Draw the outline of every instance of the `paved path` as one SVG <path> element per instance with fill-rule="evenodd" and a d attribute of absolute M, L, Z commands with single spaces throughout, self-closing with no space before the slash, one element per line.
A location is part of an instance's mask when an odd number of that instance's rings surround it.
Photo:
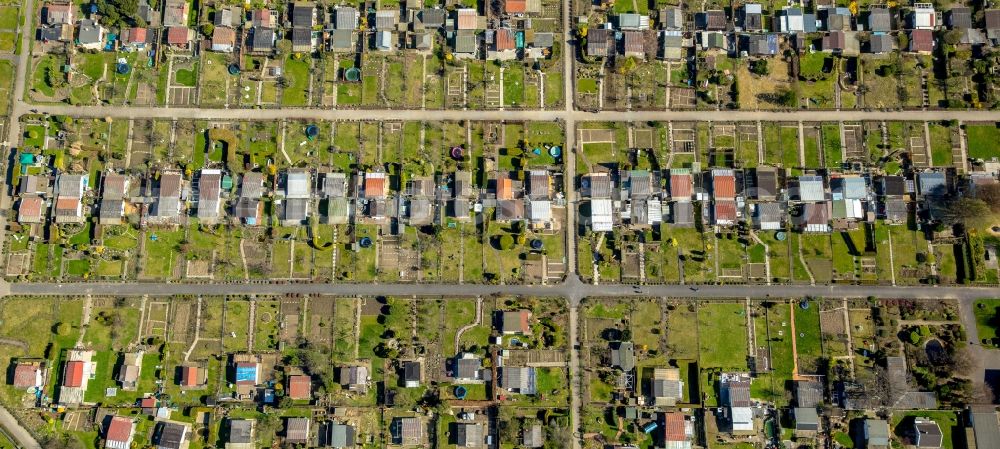
<path fill-rule="evenodd" d="M 21 135 L 20 118 L 22 114 L 17 111 L 25 109 L 23 102 L 27 68 L 30 64 L 30 55 L 31 41 L 34 37 L 34 33 L 30 32 L 34 15 L 34 0 L 22 0 L 23 11 L 20 20 L 21 40 L 19 44 L 21 51 L 14 57 L 15 67 L 15 80 L 11 97 L 13 101 L 13 110 L 7 126 L 7 136 L 3 139 L 8 149 L 12 149 L 14 145 L 18 144 Z M 7 210 L 12 206 L 8 193 L 6 184 L 0 191 L 0 209 Z M 7 226 L 6 214 L 0 214 L 0 247 L 3 247 L 6 235 L 5 230 Z M 6 151 L 2 154 L 7 155 Z"/>
<path fill-rule="evenodd" d="M 574 449 L 579 449 L 582 432 L 579 416 L 582 412 L 581 408 L 582 404 L 582 393 L 580 367 L 579 352 L 579 345 L 578 326 L 579 322 L 578 307 L 574 305 L 569 308 L 569 337 L 571 346 L 570 351 L 569 370 L 570 384 L 571 430 L 574 436 L 572 439 Z"/>
<path fill-rule="evenodd" d="M 21 340 L 9 338 L 0 338 L 0 345 L 14 346 L 26 352 L 29 350 L 29 344 Z"/>
<path fill-rule="evenodd" d="M 77 349 L 83 347 L 84 340 L 92 312 L 92 295 L 87 294 L 84 301 L 80 328 L 82 329 L 77 340 L 76 345 Z"/>
<path fill-rule="evenodd" d="M 562 0 L 562 19 L 564 34 L 567 38 L 562 53 L 563 63 L 564 99 L 563 118 L 565 140 L 563 147 L 563 159 L 567 174 L 576 174 L 576 123 L 572 115 L 574 107 L 575 87 L 574 63 L 576 54 L 574 32 L 571 26 L 572 8 L 573 4 L 572 0 Z M 573 433 L 571 449 L 581 449 L 581 432 L 580 416 L 582 412 L 581 406 L 580 369 L 578 357 L 577 340 L 578 300 L 571 299 L 569 332 L 571 342 L 569 371 L 570 383 L 570 428 Z M 574 176 L 564 176 L 564 191 L 567 199 L 566 216 L 566 223 L 564 231 L 566 245 L 564 269 L 568 279 L 579 283 L 579 279 L 576 275 L 576 221 L 577 215 Z"/>
<path fill-rule="evenodd" d="M 461 336 L 468 330 L 480 324 L 482 320 L 482 297 L 477 297 L 476 304 L 476 312 L 475 321 L 464 326 L 459 329 L 456 333 L 454 339 L 454 348 L 460 348 L 460 344 Z"/>
<path fill-rule="evenodd" d="M 184 360 L 186 363 L 189 359 L 191 354 L 197 346 L 200 337 L 201 319 L 202 301 L 202 297 L 199 295 L 196 302 L 196 324 L 194 328 L 194 337 L 192 342 L 189 348 L 184 353 Z"/>
<path fill-rule="evenodd" d="M 11 97 L 13 101 L 14 109 L 8 129 L 7 141 L 12 145 L 16 145 L 20 137 L 20 127 L 18 122 L 22 114 L 32 107 L 23 102 L 26 85 L 27 70 L 30 63 L 31 45 L 35 33 L 31 32 L 32 20 L 35 16 L 34 9 L 34 0 L 22 0 L 23 11 L 20 19 L 22 23 L 21 32 L 20 52 L 16 56 L 16 74 Z"/>

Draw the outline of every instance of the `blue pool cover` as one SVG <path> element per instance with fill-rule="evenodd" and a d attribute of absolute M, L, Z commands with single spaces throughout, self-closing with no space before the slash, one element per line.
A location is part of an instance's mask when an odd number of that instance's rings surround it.
<path fill-rule="evenodd" d="M 236 382 L 247 381 L 256 382 L 256 366 L 250 365 L 241 365 L 236 367 Z"/>

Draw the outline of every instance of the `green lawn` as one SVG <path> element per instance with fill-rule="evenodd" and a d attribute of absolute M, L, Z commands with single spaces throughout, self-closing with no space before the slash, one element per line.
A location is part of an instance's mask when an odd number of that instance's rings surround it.
<path fill-rule="evenodd" d="M 332 353 L 334 361 L 352 361 L 354 358 L 354 353 L 356 345 L 356 340 L 354 337 L 354 319 L 356 312 L 356 301 L 348 298 L 334 301 L 334 316 L 332 322 L 332 333 L 334 340 Z"/>
<path fill-rule="evenodd" d="M 563 102 L 563 76 L 561 72 L 553 71 L 545 74 L 545 94 L 544 99 L 546 107 L 553 107 L 557 106 Z"/>
<path fill-rule="evenodd" d="M 35 66 L 32 78 L 32 89 L 37 91 L 47 97 L 54 97 L 56 93 L 54 84 L 57 85 L 53 79 L 65 79 L 65 75 L 60 70 L 61 65 L 64 64 L 64 59 L 53 55 L 44 55 Z"/>
<path fill-rule="evenodd" d="M 521 67 L 516 65 L 504 71 L 504 95 L 503 104 L 506 106 L 512 106 L 516 107 L 524 105 L 524 73 Z"/>
<path fill-rule="evenodd" d="M 0 336 L 24 340 L 27 345 L 27 349 L 23 354 L 34 357 L 42 357 L 50 340 L 54 338 L 68 340 L 72 339 L 75 345 L 76 332 L 75 328 L 79 325 L 79 309 L 76 309 L 77 315 L 75 321 L 67 318 L 67 323 L 71 325 L 64 336 L 53 334 L 53 328 L 56 320 L 54 306 L 55 298 L 5 298 L 0 304 Z M 80 303 L 69 302 L 64 305 L 60 302 L 60 306 L 69 311 Z M 16 355 L 12 348 L 1 355 L 0 358 Z M 16 354 L 22 354 L 21 349 L 17 350 Z M 58 312 L 64 312 L 61 307 Z"/>
<path fill-rule="evenodd" d="M 379 78 L 375 76 L 363 76 L 361 81 L 362 89 L 362 99 L 365 104 L 375 104 L 379 102 L 379 91 L 380 87 L 379 82 Z"/>
<path fill-rule="evenodd" d="M 577 80 L 577 91 L 582 94 L 597 94 L 599 87 L 598 81 L 596 79 L 588 78 L 582 78 Z"/>
<path fill-rule="evenodd" d="M 897 282 L 914 283 L 918 281 L 918 276 L 928 265 L 918 261 L 918 254 L 927 254 L 927 242 L 922 232 L 911 230 L 904 226 L 890 227 L 890 235 L 892 247 L 893 260 L 895 267 Z M 907 276 L 906 270 L 917 274 Z"/>
<path fill-rule="evenodd" d="M 135 341 L 139 326 L 140 316 L 138 308 L 126 302 L 123 307 L 107 306 L 93 307 L 91 313 L 91 321 L 88 326 L 84 341 L 91 347 L 96 349 L 121 350 L 131 343 Z"/>
<path fill-rule="evenodd" d="M 225 330 L 223 342 L 224 348 L 228 351 L 239 351 L 248 349 L 249 316 L 249 303 L 245 301 L 227 299 L 225 303 Z"/>
<path fill-rule="evenodd" d="M 12 441 L 4 434 L 0 433 L 0 449 L 15 449 L 16 447 Z"/>
<path fill-rule="evenodd" d="M 935 259 L 938 265 L 938 273 L 943 283 L 954 283 L 959 278 L 958 265 L 955 255 L 956 246 L 960 251 L 964 249 L 964 245 L 941 244 L 943 245 L 935 245 L 934 249 Z M 962 273 L 963 277 L 967 277 L 966 273 Z"/>
<path fill-rule="evenodd" d="M 17 39 L 19 35 L 13 31 L 0 31 L 0 52 L 10 53 L 15 51 L 15 47 L 17 43 Z"/>
<path fill-rule="evenodd" d="M 648 2 L 639 1 L 635 2 L 623 0 L 624 1 L 618 1 L 614 3 L 613 10 L 616 14 L 629 13 L 637 13 L 644 14 L 648 12 Z"/>
<path fill-rule="evenodd" d="M 442 332 L 442 353 L 447 356 L 452 356 L 458 353 L 461 348 L 456 348 L 454 339 L 455 335 L 460 328 L 466 325 L 474 323 L 476 315 L 475 308 L 475 303 L 467 300 L 455 299 L 449 299 L 444 302 L 444 322 Z"/>
<path fill-rule="evenodd" d="M 807 308 L 803 309 L 799 304 L 794 305 L 796 332 L 796 351 L 799 363 L 799 371 L 803 374 L 817 373 L 819 368 L 818 361 L 823 355 L 820 321 L 820 304 L 815 301 L 809 301 Z"/>
<path fill-rule="evenodd" d="M 129 225 L 113 225 L 103 227 L 103 241 L 106 246 L 111 249 L 123 251 L 137 248 L 137 236 L 138 232 Z"/>
<path fill-rule="evenodd" d="M 186 69 L 179 69 L 175 74 L 175 82 L 180 85 L 184 86 L 193 87 L 197 84 L 197 74 L 194 70 Z"/>
<path fill-rule="evenodd" d="M 836 432 L 833 436 L 835 441 L 842 446 L 849 449 L 854 449 L 854 442 L 852 437 L 848 433 L 840 432 Z"/>
<path fill-rule="evenodd" d="M 633 309 L 630 315 L 629 323 L 632 330 L 632 341 L 639 347 L 655 348 L 659 347 L 660 341 L 660 330 L 662 326 L 660 322 L 661 314 L 661 309 L 658 301 L 648 301 L 638 300 L 633 303 Z"/>
<path fill-rule="evenodd" d="M 1000 327 L 1000 299 L 979 299 L 974 304 L 974 312 L 976 319 L 976 327 L 980 341 L 984 344 L 988 344 L 992 341 L 994 346 L 1000 346 L 1000 332 L 997 331 Z"/>
<path fill-rule="evenodd" d="M 536 385 L 537 391 L 540 395 L 549 396 L 564 396 L 568 390 L 567 387 L 567 374 L 560 368 L 555 368 L 541 367 L 536 369 Z"/>
<path fill-rule="evenodd" d="M 143 265 L 143 273 L 146 277 L 157 278 L 172 278 L 177 261 L 184 256 L 180 253 L 181 243 L 184 237 L 184 231 L 172 231 L 161 230 L 147 233 L 147 240 L 145 244 L 145 259 Z"/>
<path fill-rule="evenodd" d="M 831 239 L 830 235 L 824 234 L 801 234 L 793 233 L 793 240 L 795 240 L 801 245 L 802 255 L 817 282 L 821 282 L 825 283 L 830 282 L 832 275 L 832 260 Z"/>
<path fill-rule="evenodd" d="M 14 75 L 14 66 L 10 61 L 4 60 L 0 62 L 0 91 L 11 88 Z M 9 95 L 4 95 L 0 100 L 0 110 L 6 111 L 10 101 Z"/>
<path fill-rule="evenodd" d="M 285 78 L 289 85 L 282 90 L 282 104 L 290 106 L 304 106 L 308 105 L 308 93 L 310 77 L 310 63 L 308 59 L 302 59 L 294 56 L 290 56 L 285 60 L 284 67 Z"/>
<path fill-rule="evenodd" d="M 373 315 L 361 315 L 358 345 L 359 349 L 359 357 L 370 358 L 375 358 L 374 349 L 381 340 L 381 335 L 384 331 L 385 327 L 379 323 L 378 317 Z"/>
<path fill-rule="evenodd" d="M 61 246 L 55 246 L 52 251 L 52 257 L 49 265 L 51 268 L 51 276 L 56 277 L 62 275 L 63 256 L 66 250 Z"/>
<path fill-rule="evenodd" d="M 38 244 L 36 248 L 32 265 L 34 276 L 41 278 L 46 278 L 53 275 L 50 266 L 50 244 Z"/>
<path fill-rule="evenodd" d="M 122 273 L 124 262 L 121 260 L 100 260 L 97 267 L 96 275 L 103 277 L 116 277 L 121 275 Z"/>
<path fill-rule="evenodd" d="M 854 277 L 856 269 L 856 257 L 861 256 L 865 246 L 865 238 L 863 229 L 853 231 L 843 231 L 832 234 L 831 240 L 832 244 L 834 273 L 838 278 L 851 279 Z"/>
<path fill-rule="evenodd" d="M 196 231 L 191 232 L 185 255 L 186 260 L 194 260 L 198 259 L 207 260 L 211 260 L 213 252 L 217 251 L 221 253 L 224 247 L 226 235 L 224 231 L 208 227 L 200 230 L 193 220 L 189 225 L 195 227 Z"/>
<path fill-rule="evenodd" d="M 277 349 L 278 345 L 279 324 L 276 318 L 278 316 L 280 303 L 279 301 L 258 301 L 255 312 L 256 319 L 254 337 L 254 350 L 261 351 L 272 351 Z"/>
<path fill-rule="evenodd" d="M 839 167 L 843 157 L 842 145 L 839 125 L 823 125 L 822 129 L 823 137 L 823 148 L 825 163 L 826 167 L 833 168 Z"/>
<path fill-rule="evenodd" d="M 227 90 L 227 79 L 232 77 L 228 71 L 229 56 L 223 53 L 215 52 L 205 52 L 203 55 L 202 70 L 200 79 L 201 83 L 201 105 L 221 106 L 227 102 L 228 93 Z"/>
<path fill-rule="evenodd" d="M 76 57 L 80 59 L 74 61 L 77 70 L 87 77 L 92 81 L 95 81 L 103 77 L 105 70 L 105 66 L 108 60 L 107 54 L 103 53 L 89 54 L 91 53 L 79 53 Z"/>
<path fill-rule="evenodd" d="M 781 126 L 779 131 L 780 153 L 780 161 L 785 168 L 799 167 L 801 164 L 799 150 L 799 143 L 798 128 L 794 126 Z"/>
<path fill-rule="evenodd" d="M 18 8 L 11 6 L 0 7 L 0 29 L 13 30 L 18 27 L 19 17 L 19 12 Z"/>
<path fill-rule="evenodd" d="M 723 234 L 723 238 L 717 238 L 714 240 L 719 258 L 718 262 L 720 270 L 741 270 L 746 263 L 746 251 L 743 244 L 739 242 L 737 238 L 727 238 L 727 233 Z M 728 234 L 728 236 L 732 236 L 732 234 Z"/>
<path fill-rule="evenodd" d="M 933 166 L 938 167 L 950 166 L 953 163 L 951 138 L 951 130 L 947 127 L 936 123 L 928 125 L 930 133 L 930 142 Z"/>
<path fill-rule="evenodd" d="M 972 158 L 978 158 L 988 160 L 996 157 L 1000 157 L 1000 147 L 997 146 L 997 142 L 1000 141 L 1000 128 L 996 122 L 992 124 L 970 124 L 966 125 L 967 148 L 968 156 Z"/>
<path fill-rule="evenodd" d="M 73 259 L 66 262 L 66 270 L 67 274 L 77 277 L 84 277 L 88 275 L 90 270 L 90 259 Z"/>
<path fill-rule="evenodd" d="M 670 229 L 669 234 L 664 235 L 665 239 L 676 239 L 678 248 L 683 258 L 683 267 L 684 279 L 688 282 L 701 282 L 710 281 L 715 278 L 715 274 L 710 271 L 714 269 L 715 250 L 708 250 L 708 245 L 713 240 L 704 238 L 706 234 L 699 233 L 695 228 L 682 228 L 678 227 Z"/>
<path fill-rule="evenodd" d="M 892 433 L 901 439 L 912 434 L 913 419 L 918 418 L 928 418 L 938 424 L 941 430 L 942 436 L 942 449 L 951 449 L 955 447 L 955 439 L 964 440 L 964 438 L 952 433 L 956 431 L 962 433 L 963 429 L 958 427 L 958 420 L 955 412 L 942 410 L 941 411 L 931 410 L 926 411 L 911 411 L 893 414 L 891 422 Z M 963 447 L 959 442 L 959 447 Z"/>
<path fill-rule="evenodd" d="M 775 403 L 779 406 L 787 405 L 789 397 L 786 384 L 792 379 L 795 363 L 795 354 L 793 350 L 791 330 L 789 324 L 791 311 L 789 303 L 779 302 L 768 302 L 755 309 L 757 316 L 753 319 L 755 336 L 755 346 L 768 348 L 770 372 L 762 373 L 751 385 L 751 396 L 760 399 Z"/>
<path fill-rule="evenodd" d="M 707 304 L 698 308 L 699 338 L 699 351 L 702 368 L 717 367 L 728 369 L 746 369 L 746 363 L 748 350 L 746 313 L 743 303 L 720 303 L 718 304 Z"/>
<path fill-rule="evenodd" d="M 611 399 L 611 394 L 613 391 L 613 387 L 595 376 L 588 385 L 588 389 L 591 402 L 609 402 Z"/>
<path fill-rule="evenodd" d="M 89 382 L 83 399 L 88 402 L 99 402 L 105 399 L 105 392 L 106 388 L 118 386 L 114 380 L 114 366 L 117 361 L 117 353 L 107 350 L 95 351 L 93 361 L 96 365 L 94 377 Z"/>
<path fill-rule="evenodd" d="M 749 247 L 747 251 L 750 263 L 765 263 L 767 254 L 766 253 L 765 246 L 761 244 L 756 244 L 750 247 Z"/>
<path fill-rule="evenodd" d="M 817 52 L 802 56 L 800 59 L 800 76 L 806 78 L 822 78 L 826 76 L 823 70 L 829 55 L 821 52 Z"/>
<path fill-rule="evenodd" d="M 343 82 L 341 83 L 337 83 L 337 104 L 357 104 L 361 103 L 361 83 L 353 83 Z"/>
<path fill-rule="evenodd" d="M 27 125 L 25 129 L 23 142 L 25 147 L 32 147 L 41 149 L 44 144 L 45 128 L 40 125 Z"/>
<path fill-rule="evenodd" d="M 693 306 L 689 307 L 685 305 L 682 305 L 677 307 L 667 315 L 667 344 L 670 349 L 666 355 L 673 358 L 694 360 L 698 358 L 698 315 Z"/>
<path fill-rule="evenodd" d="M 807 268 L 804 263 L 801 257 L 798 257 L 799 251 L 801 247 L 801 235 L 796 233 L 790 233 L 791 237 L 787 239 L 789 254 L 788 259 L 791 263 L 792 280 L 809 281 L 810 279 L 807 272 Z"/>
<path fill-rule="evenodd" d="M 817 133 L 815 132 L 810 133 L 810 128 L 804 130 L 805 134 L 803 137 L 804 144 L 805 164 L 805 168 L 821 168 L 820 154 L 821 150 L 819 145 Z"/>
<path fill-rule="evenodd" d="M 589 318 L 598 318 L 619 320 L 623 318 L 628 309 L 628 305 L 625 303 L 615 303 L 609 304 L 602 302 L 596 302 L 585 309 L 585 316 Z"/>

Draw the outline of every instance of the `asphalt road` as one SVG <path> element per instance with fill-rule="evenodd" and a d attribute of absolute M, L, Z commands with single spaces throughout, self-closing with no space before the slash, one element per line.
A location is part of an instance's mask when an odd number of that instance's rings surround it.
<path fill-rule="evenodd" d="M 108 106 L 30 105 L 16 99 L 13 120 L 33 110 L 54 115 L 72 115 L 76 117 L 132 119 L 158 118 L 165 119 L 183 118 L 221 121 L 232 120 L 274 120 L 291 119 L 314 120 L 376 120 L 399 121 L 427 120 L 522 121 L 550 121 L 559 120 L 580 122 L 587 121 L 784 121 L 793 122 L 804 121 L 881 120 L 931 121 L 950 120 L 977 121 L 1000 121 L 1000 111 L 971 110 L 849 111 L 823 110 L 764 111 L 716 111 L 698 110 L 646 111 L 611 111 L 589 112 L 567 108 L 556 110 L 449 110 L 393 109 L 389 110 L 284 108 L 266 109 L 208 109 L 185 107 Z"/>
<path fill-rule="evenodd" d="M 451 296 L 462 297 L 487 296 L 496 294 L 567 298 L 573 306 L 586 297 L 665 297 L 704 300 L 724 298 L 797 298 L 806 296 L 829 298 L 857 298 L 875 296 L 880 298 L 972 300 L 985 297 L 1000 297 L 1000 288 L 932 286 L 876 286 L 839 285 L 823 286 L 799 285 L 706 285 L 700 286 L 678 285 L 598 285 L 584 284 L 575 277 L 569 277 L 570 281 L 554 285 L 411 284 L 335 284 L 313 283 L 243 283 L 221 284 L 159 283 L 130 282 L 126 283 L 93 282 L 89 283 L 19 283 L 0 285 L 0 293 L 29 296 L 57 295 L 61 296 L 84 295 L 158 296 L 181 295 L 269 295 L 302 294 L 345 296 L 400 296 L 429 297 Z"/>

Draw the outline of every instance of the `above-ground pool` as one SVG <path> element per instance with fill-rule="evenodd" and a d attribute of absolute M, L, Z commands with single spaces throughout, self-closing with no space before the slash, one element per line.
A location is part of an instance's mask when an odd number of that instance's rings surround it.
<path fill-rule="evenodd" d="M 344 78 L 348 81 L 352 82 L 356 82 L 360 80 L 361 76 L 360 69 L 353 67 L 345 70 L 344 74 Z"/>

